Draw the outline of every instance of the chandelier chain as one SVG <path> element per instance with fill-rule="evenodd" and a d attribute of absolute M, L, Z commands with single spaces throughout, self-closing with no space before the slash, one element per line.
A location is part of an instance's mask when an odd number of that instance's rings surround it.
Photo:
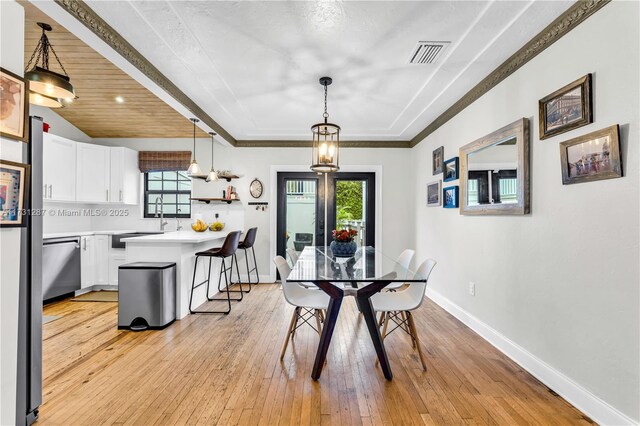
<path fill-rule="evenodd" d="M 25 68 L 25 71 L 28 71 L 30 66 L 32 63 L 37 53 L 37 57 L 35 61 L 36 66 L 37 64 L 40 59 L 40 58 L 42 51 L 40 48 L 42 44 L 42 38 L 41 38 L 38 43 L 38 44 L 32 54 Z"/>
<path fill-rule="evenodd" d="M 323 117 L 325 118 L 325 122 L 329 115 L 327 111 L 327 84 L 324 84 L 324 110 Z"/>
<path fill-rule="evenodd" d="M 49 49 L 50 49 L 64 74 L 64 75 L 68 77 L 68 73 L 66 71 L 53 47 L 50 43 L 46 34 L 45 28 L 43 30 L 42 35 L 34 51 L 25 68 L 28 71 L 35 58 L 35 65 L 36 67 L 42 56 L 42 64 L 43 68 L 49 70 Z"/>

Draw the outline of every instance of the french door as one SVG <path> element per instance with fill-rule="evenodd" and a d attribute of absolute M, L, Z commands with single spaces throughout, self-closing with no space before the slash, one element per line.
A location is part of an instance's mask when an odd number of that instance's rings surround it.
<path fill-rule="evenodd" d="M 331 243 L 331 230 L 347 228 L 359 231 L 356 241 L 359 245 L 375 246 L 375 173 L 332 173 L 327 176 L 326 183 L 327 194 L 325 200 L 325 176 L 310 172 L 279 172 L 277 182 L 277 254 L 287 258 L 287 249 L 292 249 L 299 253 L 307 246 L 317 246 Z M 325 202 L 327 207 L 327 233 L 325 233 Z"/>

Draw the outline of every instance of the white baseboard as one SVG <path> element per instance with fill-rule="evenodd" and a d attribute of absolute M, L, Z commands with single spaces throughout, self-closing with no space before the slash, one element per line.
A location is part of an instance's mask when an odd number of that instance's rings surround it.
<path fill-rule="evenodd" d="M 604 425 L 638 425 L 638 423 L 596 396 L 565 375 L 544 362 L 540 359 L 449 300 L 436 291 L 427 288 L 426 296 L 441 307 L 466 325 L 515 362 L 551 389 L 599 424 Z"/>
<path fill-rule="evenodd" d="M 272 277 L 269 276 L 271 275 L 260 275 L 259 277 L 260 279 L 259 283 L 274 283 L 274 281 Z"/>
<path fill-rule="evenodd" d="M 100 291 L 104 290 L 109 291 L 117 291 L 119 286 L 115 285 L 92 285 L 92 286 L 84 288 L 79 291 L 76 292 L 76 296 L 77 295 L 85 293 L 92 291 Z"/>

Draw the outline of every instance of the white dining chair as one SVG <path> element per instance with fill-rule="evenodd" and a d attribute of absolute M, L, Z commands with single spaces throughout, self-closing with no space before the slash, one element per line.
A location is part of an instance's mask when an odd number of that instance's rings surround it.
<path fill-rule="evenodd" d="M 291 267 L 295 266 L 295 265 L 297 262 L 299 257 L 298 254 L 294 248 L 287 248 L 286 251 L 287 255 L 288 255 L 291 262 Z"/>
<path fill-rule="evenodd" d="M 429 277 L 437 262 L 432 259 L 426 259 L 419 267 L 414 277 L 420 277 L 425 279 L 425 282 L 410 282 L 405 290 L 393 292 L 380 292 L 371 297 L 371 303 L 375 312 L 379 312 L 383 315 L 381 322 L 383 329 L 381 334 L 383 341 L 388 334 L 397 329 L 401 329 L 411 336 L 413 346 L 417 349 L 423 369 L 426 371 L 426 366 L 420 345 L 420 342 L 412 313 L 416 309 L 420 307 L 423 301 Z M 388 328 L 390 322 L 396 323 L 396 327 L 387 332 Z"/>
<path fill-rule="evenodd" d="M 415 251 L 410 249 L 405 249 L 396 260 L 398 267 L 398 271 L 396 272 L 402 273 L 406 271 L 410 266 L 412 260 L 415 254 Z M 390 291 L 395 291 L 406 284 L 402 282 L 393 282 L 385 287 L 385 290 Z"/>
<path fill-rule="evenodd" d="M 281 256 L 275 256 L 274 262 L 279 272 L 284 296 L 286 301 L 295 307 L 290 323 L 281 353 L 280 359 L 283 360 L 289 341 L 294 337 L 296 329 L 305 323 L 315 330 L 320 335 L 322 331 L 322 323 L 324 319 L 323 311 L 327 310 L 330 298 L 325 292 L 304 287 L 296 282 L 288 282 L 286 278 L 290 275 L 291 269 L 286 260 Z M 315 316 L 316 324 L 315 328 L 309 321 Z M 299 325 L 298 321 L 302 321 Z"/>

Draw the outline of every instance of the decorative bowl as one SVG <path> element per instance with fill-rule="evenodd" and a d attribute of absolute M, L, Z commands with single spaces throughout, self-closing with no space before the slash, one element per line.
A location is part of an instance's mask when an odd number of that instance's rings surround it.
<path fill-rule="evenodd" d="M 197 221 L 191 224 L 192 231 L 193 230 L 197 232 L 202 232 L 206 231 L 208 227 L 206 223 L 203 221 L 199 219 Z"/>
<path fill-rule="evenodd" d="M 217 221 L 211 224 L 210 223 L 209 230 L 211 231 L 218 232 L 223 230 L 225 226 L 225 224 L 221 222 Z"/>

